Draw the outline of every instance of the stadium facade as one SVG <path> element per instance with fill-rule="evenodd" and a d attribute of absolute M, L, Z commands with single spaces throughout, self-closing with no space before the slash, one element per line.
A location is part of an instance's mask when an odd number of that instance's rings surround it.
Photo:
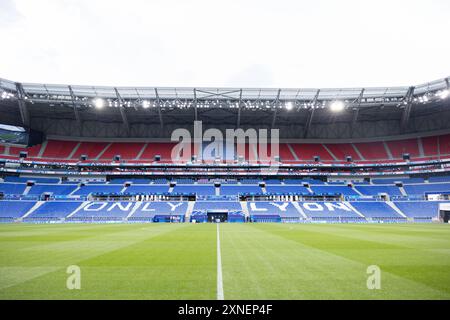
<path fill-rule="evenodd" d="M 0 79 L 0 123 L 4 125 L 0 133 L 0 221 L 45 223 L 74 222 L 185 222 L 193 221 L 264 222 L 393 223 L 447 221 L 450 215 L 450 95 L 449 77 L 422 85 L 402 87 L 337 89 L 301 89 L 106 87 L 62 85 L 28 84 Z M 276 143 L 269 139 L 267 146 L 270 156 L 262 155 L 262 144 L 249 140 L 226 143 L 205 137 L 207 131 L 226 137 L 226 131 L 239 129 L 245 133 L 278 130 Z M 171 139 L 175 130 L 183 130 L 197 138 L 196 126 L 201 121 L 200 138 L 185 143 L 179 151 L 180 142 Z"/>

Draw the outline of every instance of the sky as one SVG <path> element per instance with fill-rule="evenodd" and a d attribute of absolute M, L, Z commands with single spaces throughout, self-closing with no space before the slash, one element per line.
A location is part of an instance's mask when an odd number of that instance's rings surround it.
<path fill-rule="evenodd" d="M 128 86 L 231 87 L 323 88 L 415 85 L 450 76 L 450 0 L 444 0 L 271 0 L 77 0 L 0 0 L 0 77 L 15 81 L 45 83 Z"/>

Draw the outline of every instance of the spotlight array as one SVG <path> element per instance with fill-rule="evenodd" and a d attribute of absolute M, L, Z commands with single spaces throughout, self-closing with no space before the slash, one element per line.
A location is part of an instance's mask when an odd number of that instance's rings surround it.
<path fill-rule="evenodd" d="M 434 92 L 430 92 L 420 96 L 414 97 L 413 101 L 417 103 L 421 103 L 425 104 L 431 101 L 436 101 L 434 100 L 439 99 L 444 100 L 450 97 L 450 89 L 445 89 L 438 91 Z"/>
<path fill-rule="evenodd" d="M 450 90 L 448 89 L 447 89 L 437 92 L 437 96 L 442 99 L 445 99 L 449 97 L 450 95 Z"/>
<path fill-rule="evenodd" d="M 0 95 L 0 98 L 3 99 L 10 99 L 14 97 L 14 94 L 6 91 L 2 91 Z"/>
<path fill-rule="evenodd" d="M 264 110 L 272 110 L 279 109 L 289 111 L 296 110 L 327 109 L 333 112 L 340 112 L 353 105 L 355 100 L 339 94 L 335 98 L 330 94 L 314 98 L 310 95 L 293 98 L 280 97 L 276 98 L 267 98 L 267 94 L 262 98 L 252 97 L 232 98 L 225 95 L 217 95 L 218 97 L 211 98 L 212 95 L 205 97 L 190 97 L 184 94 L 182 97 L 165 97 L 148 95 L 134 98 L 129 96 L 124 99 L 106 96 L 100 97 L 96 97 L 81 95 L 76 93 L 71 95 L 66 95 L 62 93 L 42 93 L 26 92 L 24 99 L 31 103 L 40 102 L 52 103 L 57 102 L 62 105 L 75 103 L 77 105 L 101 109 L 105 107 L 129 107 L 147 109 L 151 108 L 174 109 L 184 109 L 195 108 L 206 109 L 210 108 Z M 370 96 L 360 97 L 358 105 L 382 106 L 389 105 L 397 107 L 407 105 L 410 100 L 402 96 Z M 412 102 L 416 104 L 429 104 L 441 100 L 449 99 L 450 95 L 450 88 L 443 87 L 425 92 L 420 88 L 421 93 L 414 95 Z M 0 89 L 0 100 L 11 99 L 19 99 L 18 93 L 2 87 Z"/>
<path fill-rule="evenodd" d="M 195 101 L 189 99 L 179 100 L 147 100 L 126 100 L 121 103 L 116 99 L 105 99 L 98 97 L 92 100 L 90 105 L 98 109 L 100 109 L 106 106 L 113 107 L 117 107 L 121 106 L 128 107 L 141 107 L 145 109 L 157 107 L 172 109 L 176 108 L 181 109 L 192 108 L 196 107 L 201 109 L 214 108 L 225 108 L 236 109 L 241 107 L 247 109 L 263 110 L 264 109 L 283 109 L 290 111 L 296 107 L 306 109 L 322 109 L 330 105 L 332 110 L 339 111 L 345 108 L 345 102 L 341 101 L 334 101 L 330 103 L 329 101 L 305 101 L 301 102 L 287 101 L 279 101 L 261 100 L 257 101 L 253 100 L 240 101 L 226 100 L 225 99 L 219 100 L 199 99 Z"/>

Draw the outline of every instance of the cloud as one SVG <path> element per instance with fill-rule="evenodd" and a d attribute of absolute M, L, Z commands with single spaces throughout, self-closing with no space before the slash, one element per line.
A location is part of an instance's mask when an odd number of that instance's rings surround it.
<path fill-rule="evenodd" d="M 19 13 L 16 8 L 13 0 L 3 0 L 1 1 L 0 2 L 0 28 L 6 28 L 10 26 L 12 24 L 18 21 L 21 17 Z"/>
<path fill-rule="evenodd" d="M 61 83 L 104 85 L 195 86 L 311 87 L 383 86 L 416 84 L 447 76 L 450 72 L 448 56 L 450 41 L 445 41 L 450 26 L 448 1 L 390 0 L 365 1 L 351 0 L 334 1 L 328 0 L 306 1 L 284 0 L 275 1 L 203 0 L 129 0 L 125 1 L 101 0 L 1 0 L 0 5 L 0 32 L 3 42 L 8 44 L 8 50 L 0 50 L 0 77 L 26 82 Z"/>
<path fill-rule="evenodd" d="M 225 82 L 225 85 L 229 87 L 254 87 L 257 82 L 259 87 L 271 87 L 274 85 L 272 72 L 267 65 L 255 64 L 256 65 L 251 65 L 245 68 L 241 71 L 233 75 L 231 75 L 230 79 Z"/>

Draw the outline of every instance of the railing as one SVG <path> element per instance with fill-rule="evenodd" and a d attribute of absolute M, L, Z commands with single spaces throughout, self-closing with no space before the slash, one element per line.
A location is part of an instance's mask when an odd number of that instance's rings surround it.
<path fill-rule="evenodd" d="M 167 194 L 167 198 L 163 197 L 159 198 L 136 198 L 136 195 L 115 193 L 110 194 L 102 193 L 102 197 L 95 195 L 81 195 L 77 196 L 61 195 L 53 195 L 49 196 L 43 195 L 32 195 L 10 194 L 5 194 L 1 200 L 19 200 L 38 201 L 42 200 L 59 201 L 85 201 L 89 200 L 100 201 L 185 201 L 193 200 L 194 196 L 196 201 L 239 201 L 239 195 L 224 195 L 220 196 L 208 195 L 182 194 Z M 312 201 L 316 202 L 331 201 L 349 201 L 353 202 L 358 201 L 387 201 L 386 199 L 378 195 L 370 196 L 342 196 L 340 193 L 338 196 L 330 198 L 321 194 L 311 195 L 296 199 L 292 198 L 292 193 L 282 193 L 272 194 L 268 198 L 269 194 L 259 193 L 261 194 L 253 194 L 252 198 L 245 201 L 270 201 L 293 202 L 305 202 Z M 425 195 L 416 195 L 400 196 L 390 195 L 388 201 L 426 201 L 427 199 Z M 140 193 L 141 197 L 145 194 Z"/>

